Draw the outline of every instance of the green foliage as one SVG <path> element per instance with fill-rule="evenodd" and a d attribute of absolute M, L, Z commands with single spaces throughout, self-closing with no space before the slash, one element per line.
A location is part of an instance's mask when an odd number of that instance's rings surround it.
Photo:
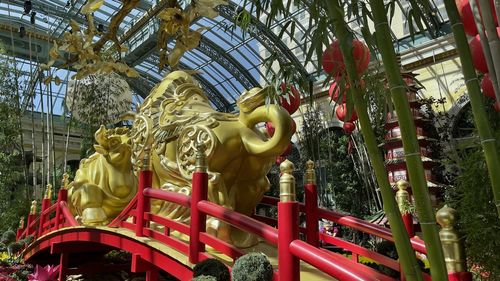
<path fill-rule="evenodd" d="M 26 214 L 29 209 L 27 199 L 29 192 L 25 183 L 24 151 L 22 147 L 21 138 L 21 128 L 20 124 L 21 116 L 21 111 L 19 101 L 22 88 L 22 83 L 18 83 L 17 78 L 17 71 L 13 62 L 8 57 L 1 55 L 2 51 L 0 45 L 0 121 L 0 162 L 0 222 L 0 232 L 17 227 L 19 217 Z"/>
<path fill-rule="evenodd" d="M 273 277 L 273 270 L 272 266 L 268 260 L 263 254 L 257 253 L 249 253 L 237 259 L 233 267 L 232 274 L 232 281 L 271 281 Z"/>
<path fill-rule="evenodd" d="M 486 165 L 484 154 L 477 139 L 475 143 L 465 147 L 458 152 L 459 157 L 453 165 L 457 169 L 454 181 L 453 186 L 446 190 L 446 203 L 457 211 L 458 215 L 457 227 L 464 236 L 468 263 L 471 268 L 480 268 L 485 272 L 489 272 L 489 277 L 481 277 L 488 280 L 500 280 L 500 254 L 500 244 L 498 241 L 498 233 L 500 233 L 500 221 L 497 214 L 493 198 L 493 195 Z M 490 123 L 495 132 L 496 139 L 500 140 L 500 119 L 497 113 L 490 109 L 488 113 Z M 466 111 L 464 116 L 470 116 Z M 497 141 L 497 149 L 500 150 Z M 470 111 L 470 107 L 465 109 Z"/>
<path fill-rule="evenodd" d="M 230 274 L 228 269 L 224 263 L 217 259 L 211 258 L 213 259 L 207 259 L 202 261 L 195 265 L 193 269 L 193 277 L 202 276 L 210 276 L 214 277 L 216 281 L 230 281 Z"/>
<path fill-rule="evenodd" d="M 200 275 L 202 276 L 198 276 L 192 279 L 192 281 L 216 281 L 218 280 L 214 277 L 212 276 Z"/>
<path fill-rule="evenodd" d="M 320 110 L 314 109 L 310 109 L 305 112 L 303 126 L 300 135 L 301 153 L 303 163 L 309 159 L 315 160 L 317 166 L 318 188 L 319 197 L 321 206 L 328 208 L 333 208 L 359 217 L 363 217 L 370 214 L 369 201 L 370 199 L 362 180 L 356 170 L 355 156 L 354 152 L 350 151 L 350 136 L 344 134 L 340 128 L 323 129 L 321 125 Z"/>
<path fill-rule="evenodd" d="M 8 245 L 11 243 L 15 242 L 16 238 L 16 233 L 10 229 L 2 234 L 0 242 L 3 244 Z"/>

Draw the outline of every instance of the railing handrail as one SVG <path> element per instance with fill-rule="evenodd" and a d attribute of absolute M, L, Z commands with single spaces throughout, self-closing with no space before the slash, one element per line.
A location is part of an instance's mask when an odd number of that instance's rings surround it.
<path fill-rule="evenodd" d="M 267 241 L 274 245 L 277 245 L 278 239 L 278 230 L 264 223 L 258 221 L 250 217 L 211 202 L 204 200 L 197 203 L 200 211 L 208 215 L 222 220 L 236 227 L 241 229 L 258 235 L 263 238 Z"/>
<path fill-rule="evenodd" d="M 378 237 L 389 241 L 394 242 L 394 240 L 391 231 L 387 228 L 371 223 L 370 223 L 358 218 L 322 208 L 318 208 L 318 213 L 319 219 L 326 219 L 332 221 L 341 225 L 349 227 L 355 230 L 361 231 L 368 234 L 373 235 Z M 424 241 L 419 239 L 414 238 L 410 238 L 413 249 L 421 253 L 427 254 L 425 246 Z M 263 204 L 271 205 L 276 206 L 279 201 L 279 198 L 268 196 L 264 196 L 261 202 Z M 299 202 L 299 206 L 300 210 L 304 204 Z"/>
<path fill-rule="evenodd" d="M 330 253 L 325 252 L 301 240 L 295 240 L 291 242 L 289 249 L 292 254 L 298 258 L 308 263 L 324 272 L 341 280 L 395 280 L 395 279 L 378 274 L 375 278 L 374 272 L 366 272 L 358 266 L 354 266 L 354 262 L 348 261 L 347 258 L 344 260 L 333 259 Z M 353 263 L 350 266 L 349 262 Z"/>
<path fill-rule="evenodd" d="M 135 197 L 131 200 L 127 206 L 112 222 L 107 225 L 110 227 L 118 227 L 120 224 L 125 218 L 130 216 L 130 212 L 136 207 L 137 201 L 137 195 L 138 197 L 137 193 Z"/>
<path fill-rule="evenodd" d="M 64 201 L 60 201 L 59 203 L 59 207 L 60 207 L 64 218 L 66 219 L 67 223 L 71 226 L 78 226 L 79 224 L 74 217 L 70 211 L 66 202 Z M 64 227 L 64 225 L 61 226 Z"/>
<path fill-rule="evenodd" d="M 159 189 L 151 188 L 146 188 L 143 193 L 144 195 L 145 196 L 153 199 L 157 199 L 171 202 L 186 207 L 190 207 L 191 205 L 191 197 L 183 194 L 168 191 Z"/>

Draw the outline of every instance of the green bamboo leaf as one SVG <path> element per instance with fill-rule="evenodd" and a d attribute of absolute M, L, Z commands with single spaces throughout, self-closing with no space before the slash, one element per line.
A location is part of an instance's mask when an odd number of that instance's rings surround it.
<path fill-rule="evenodd" d="M 413 24 L 413 9 L 410 9 L 408 12 L 408 17 L 407 15 L 408 20 L 407 24 L 408 24 L 410 35 L 410 36 L 412 39 L 413 42 L 415 39 L 415 32 Z"/>
<path fill-rule="evenodd" d="M 294 22 L 292 18 L 291 20 L 287 21 L 283 26 L 282 28 L 281 26 L 281 30 L 279 34 L 278 35 L 278 36 L 281 40 L 283 37 L 283 35 L 287 29 L 289 25 L 290 25 Z"/>
<path fill-rule="evenodd" d="M 389 23 L 392 24 L 392 21 L 394 17 L 396 4 L 395 1 L 396 0 L 392 0 L 389 4 L 390 6 L 390 10 Z"/>
<path fill-rule="evenodd" d="M 425 33 L 425 29 L 422 23 L 422 19 L 419 13 L 414 13 L 415 21 L 416 24 L 419 29 L 419 32 L 423 33 L 424 31 Z"/>

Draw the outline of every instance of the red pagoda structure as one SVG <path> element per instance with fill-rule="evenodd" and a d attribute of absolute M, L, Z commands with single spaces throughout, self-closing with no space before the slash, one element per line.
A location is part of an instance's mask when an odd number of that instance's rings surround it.
<path fill-rule="evenodd" d="M 433 206 L 436 206 L 440 191 L 440 186 L 436 181 L 436 176 L 432 169 L 437 165 L 436 161 L 432 159 L 432 153 L 431 144 L 436 141 L 428 135 L 425 129 L 432 125 L 430 120 L 425 118 L 421 109 L 423 102 L 418 96 L 418 91 L 422 89 L 415 79 L 416 74 L 410 72 L 402 71 L 402 76 L 408 87 L 407 94 L 416 128 L 418 140 L 420 148 L 420 152 L 423 164 Z M 402 142 L 401 133 L 396 112 L 388 112 L 385 127 L 386 130 L 385 141 L 382 145 L 385 150 L 385 163 L 388 174 L 389 180 L 394 189 L 396 189 L 396 183 L 401 180 L 409 181 L 409 177 L 405 160 L 405 155 Z M 411 186 L 409 190 L 411 197 Z"/>

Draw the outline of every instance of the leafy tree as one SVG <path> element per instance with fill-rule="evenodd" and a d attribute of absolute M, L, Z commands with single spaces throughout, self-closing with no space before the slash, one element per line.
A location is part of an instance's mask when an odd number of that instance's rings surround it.
<path fill-rule="evenodd" d="M 490 280 L 500 280 L 500 254 L 500 244 L 498 241 L 498 234 L 500 231 L 500 222 L 497 215 L 493 198 L 493 193 L 490 187 L 487 175 L 487 167 L 481 147 L 477 139 L 476 143 L 459 151 L 459 159 L 453 164 L 457 169 L 453 183 L 453 187 L 448 188 L 446 192 L 446 202 L 453 208 L 457 210 L 458 216 L 457 226 L 464 236 L 468 263 L 471 268 L 480 268 L 480 271 L 489 273 L 481 277 Z M 496 133 L 496 138 L 500 139 L 500 119 L 498 114 L 489 109 L 489 121 Z M 464 116 L 470 116 L 466 112 Z M 496 150 L 500 151 L 499 146 Z"/>
<path fill-rule="evenodd" d="M 9 57 L 1 56 L 0 59 L 0 121 L 0 162 L 0 222 L 0 231 L 3 232 L 10 228 L 16 228 L 20 217 L 25 214 L 29 209 L 28 201 L 29 191 L 26 186 L 25 177 L 24 153 L 22 145 L 20 99 L 20 86 L 17 82 L 18 74 L 14 64 Z"/>

